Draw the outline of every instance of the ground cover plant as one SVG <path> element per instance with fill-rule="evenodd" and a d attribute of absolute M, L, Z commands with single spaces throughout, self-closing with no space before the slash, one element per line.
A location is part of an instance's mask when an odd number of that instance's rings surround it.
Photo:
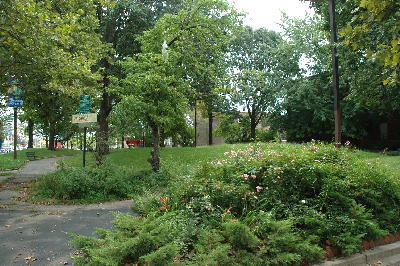
<path fill-rule="evenodd" d="M 82 203 L 91 203 L 125 199 L 133 197 L 135 195 L 144 194 L 148 191 L 157 191 L 162 189 L 171 182 L 175 181 L 174 175 L 169 173 L 178 173 L 182 174 L 192 172 L 200 165 L 206 162 L 223 156 L 224 152 L 236 147 L 244 147 L 244 145 L 222 145 L 214 148 L 210 147 L 188 148 L 165 148 L 161 150 L 163 171 L 157 174 L 152 173 L 150 166 L 147 161 L 151 148 L 129 149 L 114 150 L 99 168 L 95 168 L 95 161 L 94 157 L 88 156 L 89 166 L 94 166 L 84 168 L 80 167 L 82 163 L 82 156 L 68 158 L 60 162 L 61 170 L 44 176 L 37 180 L 32 187 L 28 196 L 28 200 L 34 202 L 47 202 L 71 204 Z"/>
<path fill-rule="evenodd" d="M 164 189 L 137 196 L 133 209 L 142 216 L 136 217 L 118 213 L 114 222 L 115 230 L 98 230 L 99 239 L 76 235 L 74 243 L 85 254 L 75 260 L 80 265 L 120 265 L 125 263 L 159 265 L 179 264 L 198 265 L 305 265 L 322 260 L 324 252 L 321 246 L 328 241 L 345 255 L 359 251 L 362 240 L 372 240 L 388 234 L 400 231 L 400 180 L 385 169 L 361 156 L 360 152 L 314 143 L 303 145 L 277 144 L 251 145 L 245 148 L 225 152 L 223 156 L 205 164 L 194 173 L 181 174 L 177 171 Z"/>
<path fill-rule="evenodd" d="M 0 154 L 0 170 L 4 170 L 17 169 L 24 165 L 28 160 L 27 155 L 26 157 L 26 152 L 35 152 L 36 159 L 42 159 L 52 157 L 71 156 L 79 154 L 79 152 L 75 150 L 63 149 L 56 149 L 55 151 L 51 151 L 46 149 L 32 148 L 34 149 L 27 149 L 18 151 L 16 160 L 13 159 L 13 153 Z"/>

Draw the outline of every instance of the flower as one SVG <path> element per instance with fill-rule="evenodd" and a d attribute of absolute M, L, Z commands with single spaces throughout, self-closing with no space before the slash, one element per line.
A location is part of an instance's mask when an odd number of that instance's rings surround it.
<path fill-rule="evenodd" d="M 230 154 L 230 152 L 225 152 L 224 155 L 226 156 Z"/>
<path fill-rule="evenodd" d="M 233 207 L 234 206 L 230 206 L 229 208 L 224 210 L 225 213 L 230 213 L 230 211 Z"/>
<path fill-rule="evenodd" d="M 257 186 L 256 188 L 257 192 L 262 192 L 260 191 L 264 188 L 261 186 Z"/>
<path fill-rule="evenodd" d="M 305 204 L 306 202 L 306 200 L 301 200 L 301 203 Z"/>
<path fill-rule="evenodd" d="M 168 199 L 168 197 L 164 196 L 161 198 L 161 202 L 166 202 Z"/>
<path fill-rule="evenodd" d="M 256 177 L 256 175 L 252 174 L 251 176 L 254 180 Z"/>
<path fill-rule="evenodd" d="M 246 179 L 248 179 L 249 175 L 247 174 L 243 174 L 240 176 Z"/>

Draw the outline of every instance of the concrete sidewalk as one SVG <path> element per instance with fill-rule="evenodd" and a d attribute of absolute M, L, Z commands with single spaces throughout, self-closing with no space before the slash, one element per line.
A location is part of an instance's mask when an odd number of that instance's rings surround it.
<path fill-rule="evenodd" d="M 112 228 L 113 212 L 123 212 L 133 214 L 128 207 L 132 205 L 132 201 L 123 201 L 100 204 L 67 206 L 63 205 L 37 205 L 23 202 L 13 199 L 22 195 L 12 188 L 21 183 L 27 182 L 37 177 L 51 172 L 56 170 L 56 161 L 62 158 L 51 158 L 28 162 L 17 174 L 2 187 L 0 187 L 0 266 L 21 265 L 64 265 L 73 263 L 71 257 L 75 249 L 68 243 L 71 239 L 68 233 L 75 233 L 83 235 L 92 236 L 96 228 Z"/>

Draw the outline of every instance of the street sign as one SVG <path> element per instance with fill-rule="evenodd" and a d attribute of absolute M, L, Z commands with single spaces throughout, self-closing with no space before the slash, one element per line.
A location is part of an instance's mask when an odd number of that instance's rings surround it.
<path fill-rule="evenodd" d="M 83 114 L 87 114 L 90 113 L 91 105 L 91 99 L 90 95 L 80 95 L 80 102 L 79 113 Z"/>
<path fill-rule="evenodd" d="M 97 122 L 97 114 L 95 113 L 87 113 L 85 114 L 80 114 L 72 115 L 72 123 L 77 124 L 81 127 L 88 127 L 92 125 Z"/>
<path fill-rule="evenodd" d="M 11 96 L 10 98 L 9 96 L 9 100 L 8 107 L 21 107 L 23 104 L 23 100 L 20 98 L 15 97 Z"/>

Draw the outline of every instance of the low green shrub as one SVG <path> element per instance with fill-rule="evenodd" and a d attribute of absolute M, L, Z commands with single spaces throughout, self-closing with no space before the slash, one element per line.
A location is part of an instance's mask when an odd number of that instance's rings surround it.
<path fill-rule="evenodd" d="M 35 201 L 54 200 L 79 202 L 82 203 L 91 203 L 129 198 L 136 194 L 142 194 L 148 189 L 155 187 L 162 187 L 166 185 L 169 179 L 169 175 L 162 173 L 153 174 L 150 172 L 143 172 L 133 173 L 128 169 L 114 166 L 106 160 L 99 168 L 85 168 L 63 169 L 40 178 L 34 186 L 31 192 L 31 199 Z"/>
<path fill-rule="evenodd" d="M 193 175 L 185 176 L 174 176 L 164 190 L 139 196 L 133 209 L 140 211 L 141 217 L 116 216 L 116 230 L 106 231 L 99 240 L 77 237 L 77 247 L 82 249 L 85 255 L 78 261 L 83 265 L 109 265 L 125 263 L 150 263 L 164 265 L 178 263 L 193 265 L 307 265 L 321 260 L 323 252 L 321 247 L 327 240 L 340 249 L 343 256 L 358 251 L 362 240 L 373 240 L 387 234 L 400 231 L 400 182 L 375 165 L 359 159 L 356 152 L 315 143 L 301 145 L 250 145 L 245 149 L 226 152 L 224 158 L 206 164 Z M 144 252 L 132 255 L 133 248 L 126 249 L 126 243 L 136 243 L 134 248 Z M 146 244 L 138 241 L 150 235 Z M 147 243 L 152 243 L 151 248 L 147 248 Z"/>
<path fill-rule="evenodd" d="M 265 142 L 270 142 L 274 141 L 279 140 L 279 138 L 276 132 L 272 130 L 256 129 L 256 141 Z"/>

